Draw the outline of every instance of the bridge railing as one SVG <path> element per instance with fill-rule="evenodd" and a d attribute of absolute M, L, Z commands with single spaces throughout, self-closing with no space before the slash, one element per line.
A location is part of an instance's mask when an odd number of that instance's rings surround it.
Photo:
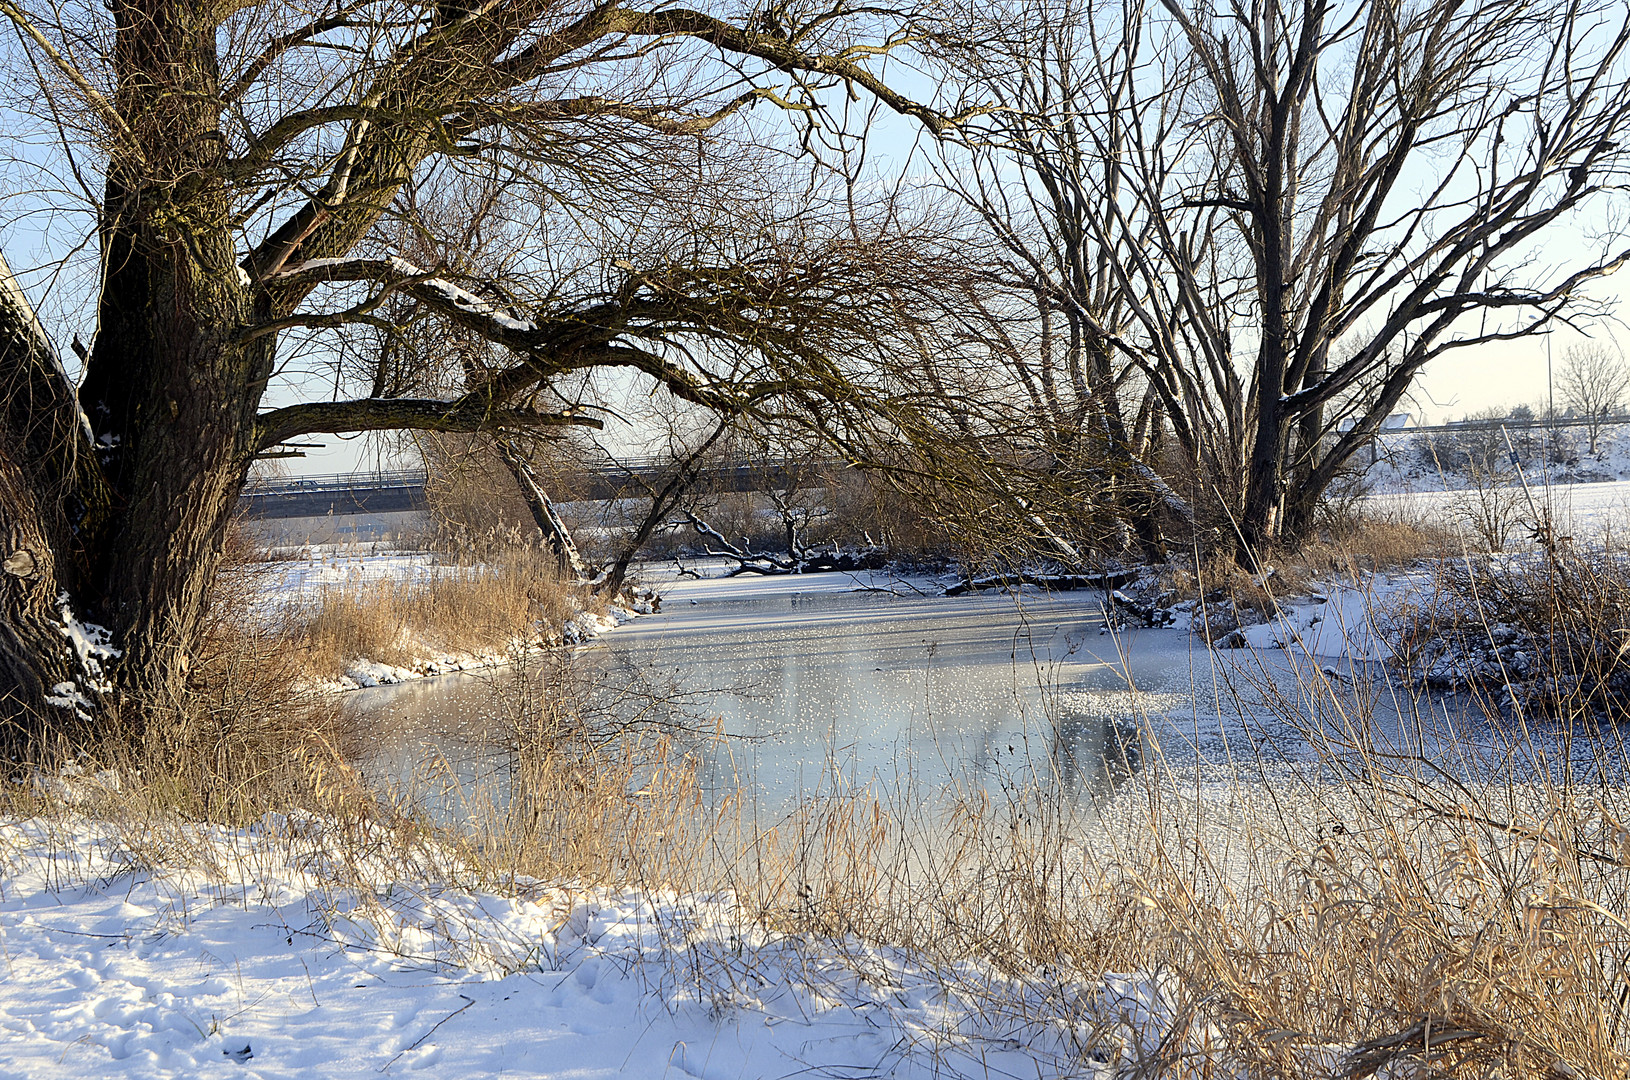
<path fill-rule="evenodd" d="M 423 487 L 426 481 L 426 473 L 422 470 L 400 470 L 393 471 L 264 478 L 253 479 L 242 490 L 243 497 L 271 496 L 401 488 Z"/>
<path fill-rule="evenodd" d="M 422 491 L 428 479 L 423 469 L 251 479 L 242 490 L 242 498 L 252 505 L 306 497 L 405 490 Z M 578 466 L 565 472 L 569 487 L 581 486 L 594 493 L 591 497 L 604 498 L 642 481 L 648 481 L 672 467 L 673 463 L 665 458 L 630 458 L 614 463 Z M 844 466 L 841 460 L 806 459 L 771 463 L 728 457 L 700 469 L 701 480 L 735 480 L 733 490 L 747 490 L 739 486 L 749 480 L 782 479 L 805 470 L 818 471 Z"/>

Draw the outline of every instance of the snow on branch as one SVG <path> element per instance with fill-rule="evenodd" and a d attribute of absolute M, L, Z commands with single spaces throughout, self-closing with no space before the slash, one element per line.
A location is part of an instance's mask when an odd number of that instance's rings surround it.
<path fill-rule="evenodd" d="M 642 319 L 679 326 L 711 314 L 704 299 L 691 307 L 671 290 L 657 301 L 633 304 L 626 297 L 551 323 L 524 319 L 436 273 L 428 272 L 397 256 L 382 258 L 340 258 L 307 260 L 269 276 L 267 286 L 306 289 L 321 283 L 376 280 L 384 285 L 380 294 L 344 312 L 292 315 L 281 321 L 291 325 L 329 325 L 349 319 L 366 319 L 385 294 L 403 291 L 462 327 L 525 358 L 523 363 L 510 371 L 494 374 L 487 389 L 500 400 L 545 377 L 588 367 L 623 367 L 642 371 L 684 400 L 720 411 L 739 411 L 746 405 L 791 389 L 789 382 L 778 379 L 722 387 L 683 369 L 657 353 L 624 341 L 630 311 L 636 307 Z M 249 336 L 272 331 L 264 326 L 245 331 Z"/>
<path fill-rule="evenodd" d="M 537 324 L 500 310 L 489 301 L 435 273 L 426 271 L 397 256 L 384 258 L 331 258 L 307 260 L 272 274 L 265 282 L 271 286 L 308 288 L 321 283 L 374 280 L 382 282 L 391 291 L 405 290 L 420 299 L 454 311 L 466 317 L 490 320 L 494 329 L 513 335 L 536 334 Z"/>

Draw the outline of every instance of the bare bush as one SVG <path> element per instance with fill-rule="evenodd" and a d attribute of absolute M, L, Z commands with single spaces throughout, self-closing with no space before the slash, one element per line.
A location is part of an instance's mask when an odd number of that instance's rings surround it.
<path fill-rule="evenodd" d="M 1520 477 L 1514 468 L 1468 464 L 1466 471 L 1467 486 L 1454 494 L 1452 506 L 1456 515 L 1482 543 L 1486 551 L 1503 552 L 1528 512 L 1530 497 L 1520 482 Z"/>
<path fill-rule="evenodd" d="M 1617 546 L 1592 548 L 1553 534 L 1543 522 L 1536 528 L 1537 550 L 1505 558 L 1472 556 L 1440 563 L 1434 597 L 1403 629 L 1400 653 L 1406 665 L 1436 686 L 1481 688 L 1497 708 L 1525 710 L 1541 717 L 1588 718 L 1591 723 L 1617 723 L 1630 709 L 1630 553 Z"/>

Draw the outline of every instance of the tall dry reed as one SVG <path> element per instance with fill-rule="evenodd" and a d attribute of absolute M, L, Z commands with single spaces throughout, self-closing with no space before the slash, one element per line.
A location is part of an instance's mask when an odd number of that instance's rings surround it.
<path fill-rule="evenodd" d="M 282 606 L 275 630 L 289 642 L 305 676 L 330 679 L 345 673 L 347 663 L 361 658 L 401 667 L 447 655 L 505 655 L 518 644 L 528 645 L 558 636 L 560 628 L 580 611 L 603 608 L 603 604 L 576 585 L 560 580 L 553 559 L 535 547 L 510 548 L 481 563 L 428 565 L 409 578 L 376 580 L 358 579 L 316 586 Z"/>
<path fill-rule="evenodd" d="M 772 817 L 754 805 L 748 784 L 721 796 L 703 791 L 704 762 L 729 756 L 713 735 L 648 721 L 630 699 L 607 706 L 566 666 L 514 681 L 507 726 L 491 734 L 491 771 L 475 781 L 432 761 L 419 783 L 389 798 L 318 738 L 296 757 L 304 779 L 286 789 L 329 824 L 330 866 L 372 881 L 382 857 L 406 874 L 450 873 L 460 884 L 522 889 L 539 879 L 735 896 L 745 925 L 785 942 L 822 941 L 849 954 L 863 977 L 883 979 L 874 948 L 899 949 L 945 973 L 946 990 L 1012 1030 L 1069 1030 L 1081 1072 L 1118 1059 L 1122 1075 L 1156 1077 L 1624 1077 L 1630 1074 L 1630 793 L 1623 745 L 1601 726 L 1543 720 L 1520 709 L 1456 715 L 1378 672 L 1352 683 L 1290 657 L 1241 658 L 1220 682 L 1222 711 L 1240 717 L 1231 758 L 1207 763 L 1148 744 L 1143 768 L 1086 802 L 1063 796 L 1065 763 L 1047 756 L 993 789 L 926 791 L 908 784 L 859 783 L 834 768 L 807 798 Z M 176 793 L 126 788 L 101 795 L 100 813 L 125 816 L 153 859 L 186 857 L 159 807 Z M 1111 972 L 1141 972 L 1158 993 L 1136 1043 L 1091 988 Z M 699 955 L 687 979 L 728 978 L 728 972 Z M 426 857 L 430 849 L 458 854 L 453 863 Z"/>

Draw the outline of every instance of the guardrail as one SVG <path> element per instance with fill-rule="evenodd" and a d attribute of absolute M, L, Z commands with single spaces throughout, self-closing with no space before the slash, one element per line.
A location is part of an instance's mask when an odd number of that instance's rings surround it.
<path fill-rule="evenodd" d="M 1497 419 L 1459 421 L 1433 425 L 1422 425 L 1400 428 L 1386 429 L 1376 432 L 1380 436 L 1394 436 L 1427 433 L 1446 433 L 1489 430 L 1548 430 L 1556 428 L 1588 427 L 1594 425 L 1605 427 L 1630 424 L 1630 414 L 1621 414 L 1597 419 L 1582 419 L 1578 418 L 1547 420 L 1540 418 L 1529 420 Z"/>
<path fill-rule="evenodd" d="M 273 496 L 296 493 L 336 492 L 349 490 L 423 487 L 426 482 L 425 470 L 391 471 L 287 477 L 257 478 L 246 484 L 242 492 L 245 497 Z"/>

